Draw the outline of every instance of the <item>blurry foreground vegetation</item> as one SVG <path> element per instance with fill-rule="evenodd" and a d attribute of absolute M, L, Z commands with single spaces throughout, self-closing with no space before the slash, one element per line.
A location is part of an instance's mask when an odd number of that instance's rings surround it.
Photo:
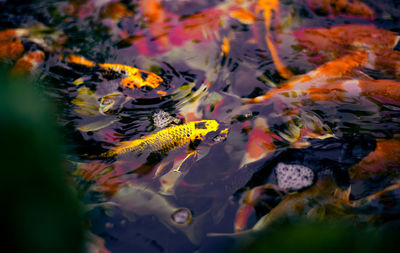
<path fill-rule="evenodd" d="M 397 252 L 400 235 L 399 224 L 393 224 L 378 228 L 367 226 L 356 226 L 349 221 L 343 220 L 331 220 L 322 222 L 302 221 L 301 220 L 294 222 L 285 222 L 282 224 L 277 224 L 273 227 L 255 237 L 242 239 L 232 252 L 239 253 L 273 252 L 286 253 L 292 252 L 317 253 L 321 252 L 328 253 L 342 253 L 346 252 L 357 253 L 390 252 Z"/>
<path fill-rule="evenodd" d="M 1 212 L 1 218 L 4 222 L 3 231 L 6 235 L 4 240 L 7 252 L 82 252 L 84 239 L 83 220 L 83 209 L 72 188 L 68 185 L 65 172 L 62 166 L 60 140 L 55 127 L 55 122 L 49 105 L 45 102 L 38 89 L 34 89 L 33 84 L 25 80 L 11 80 L 6 75 L 7 70 L 1 69 L 0 74 L 0 126 L 2 145 L 0 156 L 1 166 L 1 181 L 0 185 L 3 198 Z"/>

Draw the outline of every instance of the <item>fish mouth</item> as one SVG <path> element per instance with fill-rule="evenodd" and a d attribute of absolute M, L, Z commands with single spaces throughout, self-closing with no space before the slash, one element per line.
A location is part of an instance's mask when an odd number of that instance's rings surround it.
<path fill-rule="evenodd" d="M 207 134 L 203 140 L 205 144 L 213 145 L 222 142 L 227 139 L 227 137 L 229 132 L 229 128 L 222 124 L 218 127 L 217 131 Z"/>
<path fill-rule="evenodd" d="M 186 208 L 177 208 L 171 215 L 171 219 L 174 224 L 179 225 L 189 225 L 192 221 L 192 214 L 190 210 Z"/>
<path fill-rule="evenodd" d="M 229 132 L 229 130 L 230 129 L 226 128 L 222 130 L 217 135 L 212 138 L 213 143 L 218 143 L 223 141 L 226 140 Z"/>

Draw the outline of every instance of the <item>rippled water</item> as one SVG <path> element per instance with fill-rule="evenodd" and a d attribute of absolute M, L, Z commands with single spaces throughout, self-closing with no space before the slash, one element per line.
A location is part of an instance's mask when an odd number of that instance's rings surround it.
<path fill-rule="evenodd" d="M 272 223 L 284 216 L 316 219 L 353 217 L 353 224 L 381 226 L 395 222 L 399 216 L 397 180 L 399 175 L 400 149 L 399 100 L 400 54 L 396 40 L 399 30 L 400 8 L 395 1 L 233 1 L 106 1 L 42 1 L 28 5 L 23 2 L 1 1 L 0 22 L 2 29 L 29 28 L 23 35 L 1 40 L 0 51 L 3 61 L 14 67 L 22 57 L 37 50 L 46 56 L 32 69 L 30 76 L 57 107 L 57 121 L 66 139 L 65 156 L 73 179 L 84 204 L 88 206 L 88 229 L 99 238 L 91 247 L 106 248 L 113 252 L 216 252 L 229 249 L 237 236 L 226 234 L 251 228 L 268 213 Z M 201 141 L 197 139 L 178 147 L 169 140 L 168 152 L 154 150 L 104 156 L 121 142 L 145 138 L 160 131 L 198 120 L 215 120 L 219 125 L 218 131 L 213 131 Z M 106 69 L 104 63 L 125 65 L 138 68 L 144 81 L 152 72 L 163 79 L 158 85 L 130 88 L 123 85 L 128 72 Z M 22 42 L 23 50 L 14 57 L 8 53 L 10 41 Z M 83 57 L 90 63 L 69 60 L 71 55 Z M 276 170 L 277 166 L 288 166 L 290 174 L 282 176 L 286 169 Z M 166 134 L 179 136 L 187 130 L 171 131 Z M 301 211 L 289 211 L 301 204 Z M 251 210 L 243 215 L 237 210 Z M 159 136 L 155 142 L 166 141 Z M 220 131 L 227 128 L 227 136 Z M 157 126 L 165 121 L 167 126 Z M 196 130 L 205 128 L 197 125 Z"/>

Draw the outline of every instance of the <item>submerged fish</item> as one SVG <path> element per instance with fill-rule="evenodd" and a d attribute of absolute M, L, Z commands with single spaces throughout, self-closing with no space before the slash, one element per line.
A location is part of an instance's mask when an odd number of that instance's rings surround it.
<path fill-rule="evenodd" d="M 120 207 L 124 215 L 131 220 L 135 220 L 137 216 L 153 215 L 162 223 L 173 232 L 177 229 L 182 231 L 189 239 L 192 243 L 197 244 L 200 242 L 201 236 L 201 231 L 200 227 L 207 213 L 193 218 L 190 209 L 176 207 L 165 198 L 151 189 L 140 185 L 127 183 L 119 190 L 116 193 L 110 200 L 110 202 Z"/>

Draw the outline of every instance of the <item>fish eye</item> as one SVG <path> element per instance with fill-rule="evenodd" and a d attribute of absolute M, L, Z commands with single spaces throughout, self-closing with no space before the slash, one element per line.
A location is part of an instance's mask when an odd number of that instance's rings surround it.
<path fill-rule="evenodd" d="M 106 98 L 108 99 L 103 99 L 101 102 L 102 105 L 109 105 L 113 103 L 114 101 L 111 99 Z"/>
<path fill-rule="evenodd" d="M 224 141 L 226 138 L 226 136 L 218 135 L 216 137 L 215 135 L 212 139 L 212 140 L 214 143 L 218 143 Z"/>

